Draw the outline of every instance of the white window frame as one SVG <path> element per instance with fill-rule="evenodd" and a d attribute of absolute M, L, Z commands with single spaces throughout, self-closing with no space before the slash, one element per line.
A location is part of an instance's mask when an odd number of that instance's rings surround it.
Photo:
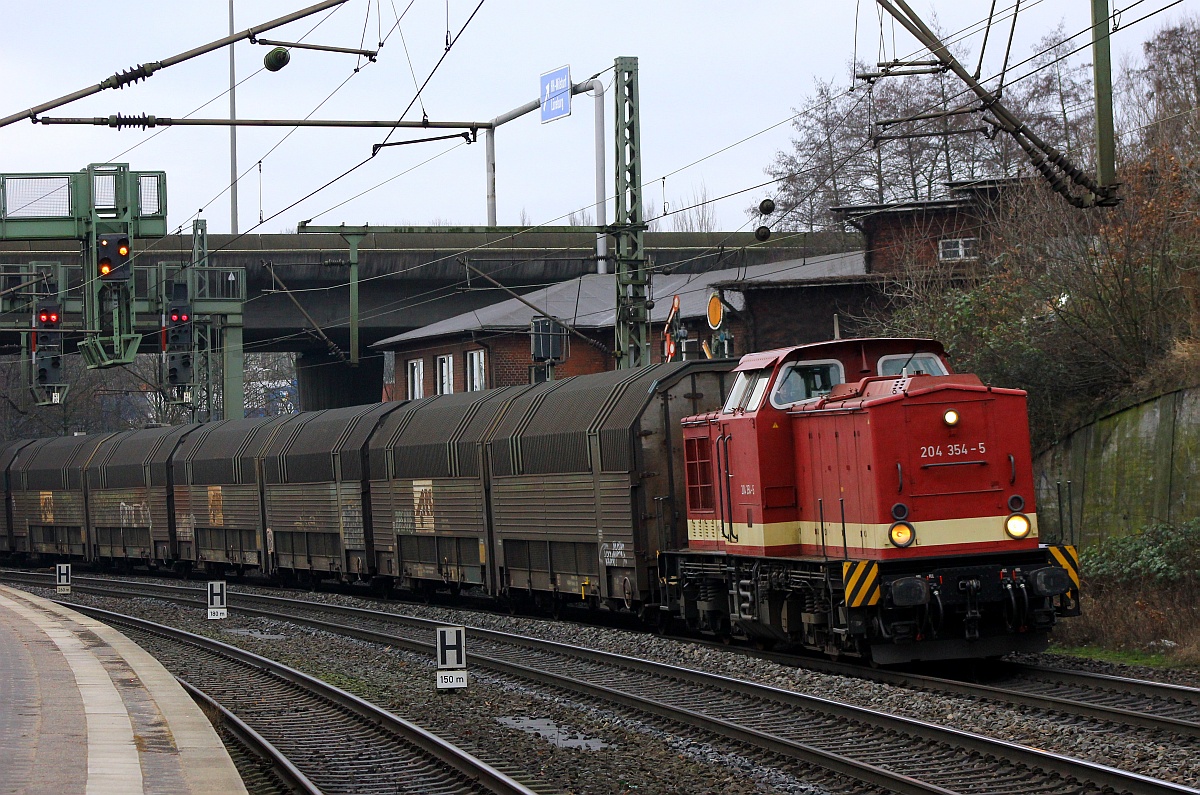
<path fill-rule="evenodd" d="M 972 261 L 978 259 L 978 247 L 979 239 L 975 237 L 964 237 L 960 238 L 945 238 L 938 241 L 939 260 L 945 262 Z"/>
<path fill-rule="evenodd" d="M 820 396 L 790 403 L 782 403 L 778 401 L 778 390 L 789 372 L 797 367 L 806 366 L 817 366 L 830 365 L 834 367 L 834 382 L 831 387 L 845 382 L 845 376 L 844 367 L 841 361 L 836 359 L 823 359 L 821 360 L 808 360 L 789 362 L 779 371 L 771 391 L 771 404 L 780 409 L 785 409 L 796 404 L 818 399 Z"/>
<path fill-rule="evenodd" d="M 454 358 L 452 354 L 445 354 L 436 357 L 436 390 L 438 395 L 448 395 L 454 393 L 454 379 L 453 360 Z"/>
<path fill-rule="evenodd" d="M 414 359 L 406 361 L 406 395 L 409 400 L 414 400 L 424 398 L 423 363 L 423 359 Z"/>
<path fill-rule="evenodd" d="M 469 392 L 482 391 L 487 388 L 486 361 L 486 352 L 483 348 L 466 351 L 465 389 Z"/>

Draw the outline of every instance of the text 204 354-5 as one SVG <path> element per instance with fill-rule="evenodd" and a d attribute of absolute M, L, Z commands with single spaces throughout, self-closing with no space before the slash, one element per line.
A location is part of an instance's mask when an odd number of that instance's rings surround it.
<path fill-rule="evenodd" d="M 980 442 L 972 445 L 964 443 L 955 443 L 943 445 L 924 445 L 920 447 L 920 458 L 939 458 L 949 456 L 957 456 L 973 454 L 986 454 L 986 443 Z"/>

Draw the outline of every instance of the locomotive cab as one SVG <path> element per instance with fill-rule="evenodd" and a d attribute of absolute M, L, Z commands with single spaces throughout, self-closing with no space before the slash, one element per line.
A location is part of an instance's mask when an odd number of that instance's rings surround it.
<path fill-rule="evenodd" d="M 736 368 L 737 378 L 721 410 L 683 420 L 687 487 L 688 549 L 667 561 L 669 601 L 694 630 L 773 641 L 783 640 L 838 654 L 870 656 L 881 662 L 991 655 L 1042 648 L 1055 617 L 1076 608 L 1069 565 L 1074 550 L 1049 551 L 1038 543 L 1024 391 L 987 387 L 974 375 L 953 373 L 939 344 L 929 339 L 841 340 L 747 355 Z"/>

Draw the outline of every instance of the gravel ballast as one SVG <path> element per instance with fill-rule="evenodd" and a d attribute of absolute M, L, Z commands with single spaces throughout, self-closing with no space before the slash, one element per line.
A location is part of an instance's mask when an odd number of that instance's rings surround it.
<path fill-rule="evenodd" d="M 656 792 L 805 793 L 842 789 L 838 782 L 812 770 L 768 768 L 726 741 L 689 736 L 686 730 L 584 701 L 476 669 L 468 695 L 438 695 L 433 686 L 433 658 L 300 628 L 287 622 L 242 618 L 235 613 L 225 622 L 206 622 L 201 610 L 145 599 L 117 600 L 77 594 L 73 600 L 166 623 L 248 649 L 325 678 L 429 728 L 485 758 L 509 760 L 551 791 L 578 793 Z M 396 612 L 446 623 L 517 633 L 721 674 L 966 730 L 1192 786 L 1200 782 L 1200 751 L 1193 740 L 1164 734 L 947 695 L 919 691 L 777 664 L 736 652 L 640 632 L 427 605 L 376 601 L 329 593 L 302 594 L 231 584 L 231 603 L 235 605 L 238 590 Z M 556 728 L 538 734 L 500 723 L 500 719 L 552 721 Z M 608 747 L 595 750 L 561 746 L 564 736 L 600 741 Z M 1076 667 L 1075 661 L 1033 656 L 1021 661 Z M 247 629 L 284 638 L 276 639 L 229 633 L 229 629 Z M 1140 674 L 1108 669 L 1101 672 L 1127 676 Z"/>

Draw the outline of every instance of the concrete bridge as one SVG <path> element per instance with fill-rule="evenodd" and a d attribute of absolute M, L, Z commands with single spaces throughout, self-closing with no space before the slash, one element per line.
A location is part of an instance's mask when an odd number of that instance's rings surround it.
<path fill-rule="evenodd" d="M 359 244 L 359 341 L 362 358 L 357 367 L 346 366 L 332 350 L 350 351 L 349 245 L 339 234 L 209 235 L 207 272 L 219 290 L 223 279 L 244 278 L 243 343 L 246 352 L 299 351 L 301 401 L 305 409 L 348 405 L 380 399 L 383 371 L 382 358 L 369 351 L 370 343 L 510 297 L 477 276 L 470 276 L 465 262 L 520 292 L 597 271 L 594 233 L 564 229 L 513 234 L 442 228 L 415 228 L 404 234 L 367 234 Z M 647 232 L 644 239 L 652 268 L 696 272 L 798 258 L 838 250 L 839 238 L 794 235 L 760 244 L 751 233 L 704 233 Z M 7 270 L 35 262 L 56 262 L 82 273 L 83 251 L 77 240 L 0 243 L 0 266 Z M 135 266 L 150 277 L 162 264 L 168 273 L 192 259 L 192 237 L 176 235 L 134 242 Z M 0 325 L 0 351 L 19 351 L 18 328 L 28 328 L 29 318 L 18 309 L 28 293 L 9 293 Z M 158 327 L 157 311 L 139 318 L 139 326 Z M 134 290 L 154 291 L 139 281 Z"/>

